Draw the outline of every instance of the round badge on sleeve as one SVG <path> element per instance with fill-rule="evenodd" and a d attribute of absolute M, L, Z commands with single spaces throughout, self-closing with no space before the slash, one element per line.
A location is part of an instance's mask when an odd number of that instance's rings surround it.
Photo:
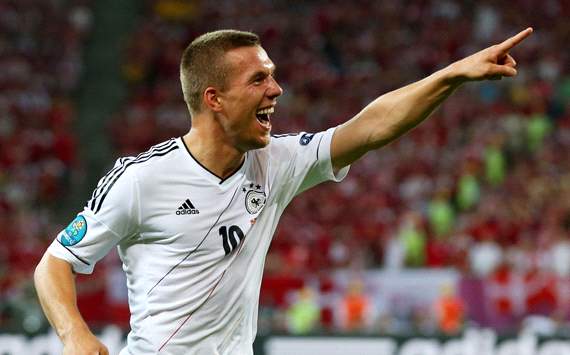
<path fill-rule="evenodd" d="M 72 246 L 78 243 L 83 239 L 86 234 L 87 230 L 87 223 L 84 217 L 80 215 L 75 218 L 62 232 L 60 235 L 61 243 L 65 246 Z"/>
<path fill-rule="evenodd" d="M 299 141 L 300 145 L 305 146 L 309 144 L 313 138 L 315 134 L 316 133 L 306 133 L 302 135 Z"/>

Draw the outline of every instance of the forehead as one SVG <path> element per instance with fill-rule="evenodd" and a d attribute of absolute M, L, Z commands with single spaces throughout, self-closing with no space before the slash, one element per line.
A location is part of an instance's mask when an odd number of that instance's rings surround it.
<path fill-rule="evenodd" d="M 230 50 L 225 55 L 226 62 L 231 65 L 232 77 L 247 77 L 259 71 L 266 72 L 272 72 L 275 68 L 275 66 L 263 48 L 259 46 L 253 46 L 249 47 L 242 47 Z"/>

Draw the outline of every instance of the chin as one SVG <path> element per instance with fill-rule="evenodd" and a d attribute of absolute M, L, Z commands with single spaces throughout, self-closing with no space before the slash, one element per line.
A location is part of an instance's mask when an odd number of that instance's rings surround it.
<path fill-rule="evenodd" d="M 252 146 L 252 150 L 255 149 L 259 149 L 264 148 L 268 145 L 270 141 L 270 137 L 269 136 L 266 140 L 255 142 L 257 143 L 253 148 Z"/>
<path fill-rule="evenodd" d="M 240 149 L 244 152 L 251 150 L 259 149 L 267 147 L 271 139 L 271 135 L 268 134 L 266 137 L 258 137 L 260 138 L 250 140 L 240 145 Z"/>
<path fill-rule="evenodd" d="M 260 149 L 265 147 L 270 143 L 271 137 L 269 133 L 267 135 L 251 141 L 248 145 L 247 150 L 251 150 Z"/>

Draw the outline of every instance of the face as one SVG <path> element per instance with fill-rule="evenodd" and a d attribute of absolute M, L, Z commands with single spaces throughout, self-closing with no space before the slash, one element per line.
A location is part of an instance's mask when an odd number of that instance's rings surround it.
<path fill-rule="evenodd" d="M 225 132 L 226 137 L 233 146 L 243 152 L 264 147 L 270 142 L 271 123 L 270 119 L 277 101 L 277 97 L 281 95 L 283 91 L 274 78 L 275 66 L 268 56 L 264 49 L 259 46 L 237 48 L 226 53 L 225 58 L 231 69 L 228 76 L 225 90 L 217 92 L 220 105 L 216 115 Z"/>

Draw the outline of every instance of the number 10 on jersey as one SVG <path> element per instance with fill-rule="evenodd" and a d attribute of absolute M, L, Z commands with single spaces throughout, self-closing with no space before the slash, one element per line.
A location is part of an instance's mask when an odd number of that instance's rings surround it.
<path fill-rule="evenodd" d="M 225 226 L 221 226 L 219 229 L 219 233 L 222 238 L 223 247 L 226 255 L 230 254 L 237 246 L 242 239 L 244 239 L 244 233 L 237 225 L 233 225 L 229 227 L 229 229 Z"/>

